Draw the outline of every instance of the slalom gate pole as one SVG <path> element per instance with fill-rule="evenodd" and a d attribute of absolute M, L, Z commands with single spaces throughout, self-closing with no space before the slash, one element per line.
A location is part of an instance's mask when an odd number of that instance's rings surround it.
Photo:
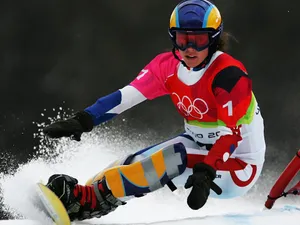
<path fill-rule="evenodd" d="M 284 190 L 289 183 L 295 176 L 299 170 L 300 168 L 300 150 L 298 150 L 298 151 L 292 160 L 287 166 L 281 174 L 273 186 L 268 196 L 268 198 L 265 203 L 265 207 L 268 209 L 271 209 L 276 200 L 281 197 L 284 191 Z"/>

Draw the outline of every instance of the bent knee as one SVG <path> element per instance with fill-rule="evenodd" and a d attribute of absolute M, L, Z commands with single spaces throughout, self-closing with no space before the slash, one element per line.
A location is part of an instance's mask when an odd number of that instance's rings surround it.
<path fill-rule="evenodd" d="M 104 176 L 110 189 L 115 197 L 121 197 L 133 195 L 141 195 L 158 189 L 162 187 L 175 177 L 183 173 L 186 168 L 187 162 L 187 156 L 184 144 L 178 143 L 163 148 L 146 157 L 139 159 L 141 160 L 136 161 L 136 155 L 130 156 L 123 160 L 123 163 L 114 163 L 113 165 L 97 175 L 88 182 L 92 183 L 96 180 L 102 179 Z M 131 162 L 128 161 L 129 157 Z"/>

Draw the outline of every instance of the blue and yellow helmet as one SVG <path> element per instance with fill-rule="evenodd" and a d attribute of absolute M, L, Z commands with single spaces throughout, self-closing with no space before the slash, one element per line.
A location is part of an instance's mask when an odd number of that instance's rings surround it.
<path fill-rule="evenodd" d="M 209 39 L 206 45 L 200 46 L 196 46 L 192 44 L 190 47 L 192 47 L 199 51 L 212 45 L 218 40 L 221 34 L 223 29 L 223 25 L 221 16 L 219 11 L 215 5 L 210 2 L 206 0 L 184 0 L 177 5 L 171 14 L 169 30 L 169 34 L 175 48 L 179 49 L 184 50 L 188 47 L 188 45 L 184 47 L 180 45 L 176 41 L 176 35 L 180 33 L 184 33 L 189 32 L 188 34 L 192 33 L 207 34 Z M 202 43 L 206 43 L 203 40 Z"/>

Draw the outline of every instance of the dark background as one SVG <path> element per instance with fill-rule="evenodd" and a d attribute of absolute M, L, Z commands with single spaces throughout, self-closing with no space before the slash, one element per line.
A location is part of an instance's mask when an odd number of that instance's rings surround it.
<path fill-rule="evenodd" d="M 16 168 L 18 163 L 26 162 L 35 152 L 34 147 L 39 142 L 32 137 L 38 128 L 33 122 L 45 122 L 47 117 L 56 115 L 52 108 L 58 108 L 80 110 L 94 103 L 96 99 L 112 92 L 128 84 L 151 59 L 161 52 L 172 48 L 167 32 L 170 15 L 178 0 L 111 0 L 107 1 L 101 0 L 53 0 L 49 1 L 31 0 L 10 0 L 0 2 L 0 147 L 1 157 L 0 170 L 5 173 L 12 168 Z M 280 1 L 266 0 L 260 1 L 226 0 L 216 0 L 215 2 L 222 14 L 225 30 L 233 34 L 237 41 L 232 43 L 230 53 L 243 62 L 253 80 L 254 90 L 265 120 L 266 139 L 268 146 L 266 168 L 270 170 L 275 169 L 282 169 L 300 147 L 299 112 L 299 54 L 300 47 L 298 30 L 300 21 L 296 10 L 300 5 L 299 1 L 286 0 L 284 4 Z M 149 101 L 122 114 L 112 125 L 116 126 L 126 117 L 127 122 L 123 129 L 131 129 L 139 131 L 155 130 L 158 141 L 182 130 L 182 120 L 177 114 L 167 96 L 153 101 Z M 40 113 L 45 113 L 46 117 L 42 117 Z"/>

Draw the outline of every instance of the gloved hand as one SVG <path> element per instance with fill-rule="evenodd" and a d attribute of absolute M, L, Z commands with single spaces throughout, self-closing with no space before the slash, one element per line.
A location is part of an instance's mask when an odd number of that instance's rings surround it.
<path fill-rule="evenodd" d="M 61 120 L 53 123 L 49 125 L 43 129 L 43 133 L 51 138 L 70 137 L 74 140 L 79 141 L 81 140 L 81 136 L 83 132 L 88 132 L 92 130 L 93 128 L 93 122 L 92 118 L 89 113 L 88 113 L 84 111 L 81 111 L 76 113 L 71 117 L 65 120 Z"/>
<path fill-rule="evenodd" d="M 197 163 L 193 168 L 193 174 L 189 176 L 185 185 L 185 189 L 193 187 L 187 199 L 188 206 L 192 209 L 197 210 L 202 207 L 203 207 L 207 200 L 210 193 L 210 189 L 211 189 L 219 195 L 222 193 L 222 189 L 216 184 L 212 181 L 215 179 L 216 175 L 216 170 L 210 166 L 204 163 Z"/>

